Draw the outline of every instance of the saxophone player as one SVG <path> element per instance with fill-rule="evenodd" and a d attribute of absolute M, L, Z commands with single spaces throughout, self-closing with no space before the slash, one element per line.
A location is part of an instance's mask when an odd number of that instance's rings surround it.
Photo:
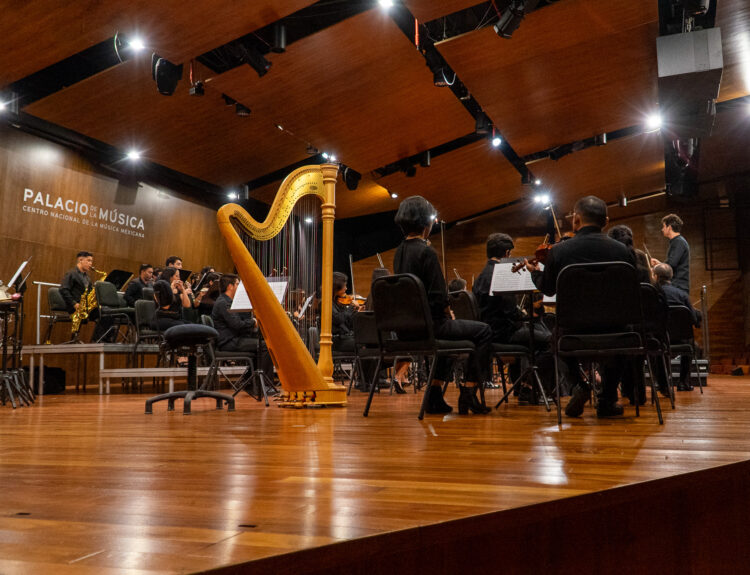
<path fill-rule="evenodd" d="M 60 293 L 66 304 L 68 313 L 73 314 L 79 309 L 82 296 L 94 288 L 89 274 L 93 269 L 93 254 L 87 251 L 81 251 L 76 254 L 77 261 L 75 267 L 67 272 L 63 278 L 60 289 Z M 111 319 L 107 322 L 98 321 L 92 339 L 95 343 L 105 333 L 111 324 Z M 93 320 L 98 318 L 98 309 L 93 309 L 88 317 L 88 320 Z"/>

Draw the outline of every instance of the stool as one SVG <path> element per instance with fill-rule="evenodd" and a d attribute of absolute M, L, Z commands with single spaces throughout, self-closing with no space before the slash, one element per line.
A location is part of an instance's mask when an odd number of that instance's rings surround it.
<path fill-rule="evenodd" d="M 171 327 L 163 333 L 165 345 L 168 349 L 173 350 L 184 348 L 188 349 L 188 387 L 187 391 L 171 392 L 155 396 L 146 401 L 145 412 L 151 415 L 153 403 L 164 400 L 168 400 L 168 411 L 174 411 L 174 403 L 176 399 L 184 399 L 183 414 L 191 414 L 191 403 L 194 398 L 209 397 L 216 400 L 216 409 L 221 410 L 225 401 L 228 411 L 234 411 L 235 401 L 233 397 L 218 392 L 197 388 L 197 359 L 196 354 L 198 346 L 207 346 L 218 337 L 218 331 L 208 326 L 192 324 L 185 324 Z"/>

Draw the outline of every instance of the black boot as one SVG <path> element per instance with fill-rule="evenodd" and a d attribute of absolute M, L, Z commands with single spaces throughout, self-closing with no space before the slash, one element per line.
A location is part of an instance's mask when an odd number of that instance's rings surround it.
<path fill-rule="evenodd" d="M 425 393 L 428 393 L 426 412 L 429 414 L 446 414 L 452 412 L 452 407 L 446 403 L 443 397 L 441 386 L 436 386 L 430 385 Z"/>
<path fill-rule="evenodd" d="M 470 411 L 476 414 L 487 414 L 492 410 L 484 405 L 477 399 L 477 387 L 471 387 L 460 386 L 459 407 L 459 415 L 466 415 Z"/>

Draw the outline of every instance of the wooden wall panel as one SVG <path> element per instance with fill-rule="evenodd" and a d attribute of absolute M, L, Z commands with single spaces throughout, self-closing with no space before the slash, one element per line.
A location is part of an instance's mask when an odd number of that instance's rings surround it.
<path fill-rule="evenodd" d="M 66 271 L 74 266 L 76 252 L 85 249 L 94 253 L 95 267 L 104 271 L 119 269 L 136 271 L 141 262 L 162 266 L 168 255 L 180 255 L 183 259 L 185 268 L 198 271 L 203 265 L 211 264 L 220 270 L 230 271 L 234 267 L 216 226 L 215 210 L 187 200 L 175 192 L 160 190 L 144 185 L 137 189 L 121 187 L 117 181 L 99 174 L 80 157 L 51 143 L 4 128 L 0 140 L 0 235 L 4 248 L 4 257 L 0 259 L 0 279 L 7 281 L 20 262 L 32 256 L 32 281 L 59 282 Z M 30 198 L 24 203 L 24 192 L 27 188 L 33 191 L 33 199 L 40 193 L 53 205 L 58 197 L 70 206 L 77 202 L 122 212 L 143 221 L 143 230 L 133 229 L 126 225 L 107 223 L 118 228 L 114 231 L 83 224 L 83 215 L 46 207 L 48 215 L 25 212 L 24 207 L 41 207 Z M 36 304 L 36 289 L 30 289 L 26 301 L 27 322 L 26 339 L 29 343 L 33 338 L 33 314 Z M 52 217 L 53 212 L 79 218 L 77 223 Z M 121 233 L 120 228 L 142 233 L 144 237 Z M 42 309 L 46 311 L 46 297 Z"/>
<path fill-rule="evenodd" d="M 446 16 L 454 12 L 474 6 L 478 4 L 475 0 L 404 0 L 404 3 L 416 18 L 422 22 L 433 20 L 443 16 Z"/>
<path fill-rule="evenodd" d="M 716 26 L 721 29 L 724 66 L 719 97 L 719 101 L 729 100 L 750 94 L 750 5 L 744 0 L 721 0 L 717 5 Z"/>

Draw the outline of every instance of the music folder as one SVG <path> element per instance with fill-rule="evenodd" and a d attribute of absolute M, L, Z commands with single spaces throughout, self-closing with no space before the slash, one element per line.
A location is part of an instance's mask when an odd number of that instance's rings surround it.
<path fill-rule="evenodd" d="M 252 304 L 241 280 L 234 297 L 230 310 L 234 312 L 244 312 L 252 310 Z M 288 284 L 288 277 L 267 277 L 266 279 L 280 304 L 283 305 L 285 295 Z"/>
<path fill-rule="evenodd" d="M 120 291 L 124 285 L 128 282 L 133 275 L 130 271 L 120 270 L 113 270 L 109 272 L 104 281 L 108 282 L 113 284 L 118 291 Z"/>
<path fill-rule="evenodd" d="M 504 259 L 500 262 L 495 264 L 491 281 L 490 294 L 531 292 L 537 290 L 536 286 L 533 282 L 530 274 L 524 266 L 517 272 L 512 271 L 513 266 L 524 260 L 512 259 Z"/>
<path fill-rule="evenodd" d="M 13 287 L 25 268 L 28 264 L 31 258 L 29 260 L 23 261 L 10 280 L 7 285 L 9 287 Z"/>

